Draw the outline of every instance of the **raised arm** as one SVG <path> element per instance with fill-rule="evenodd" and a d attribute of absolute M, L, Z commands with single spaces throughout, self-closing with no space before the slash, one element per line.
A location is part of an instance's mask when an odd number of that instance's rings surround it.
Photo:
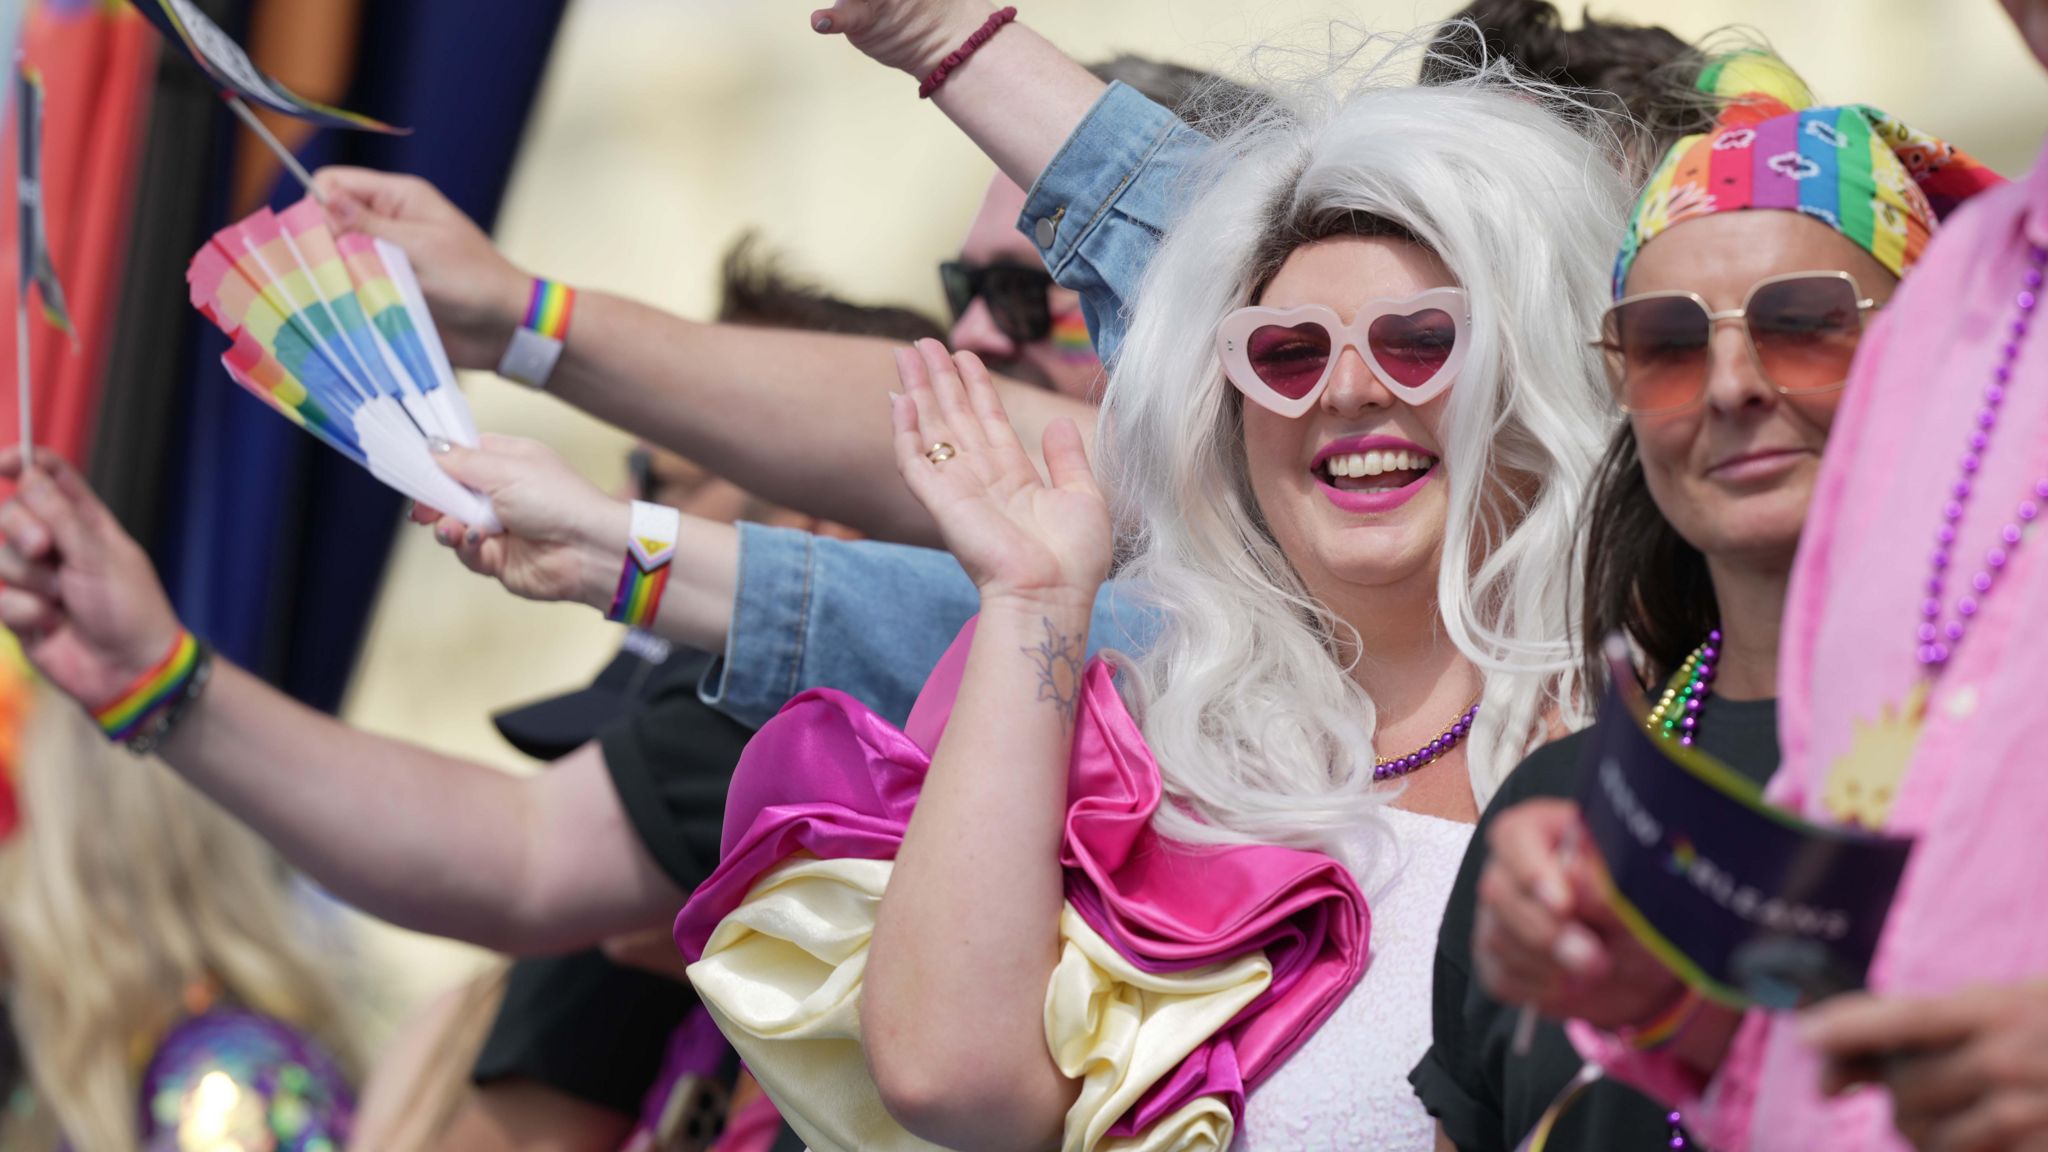
<path fill-rule="evenodd" d="M 979 591 L 956 559 L 945 551 L 872 541 L 837 541 L 790 529 L 730 525 L 684 515 L 653 631 L 683 646 L 724 655 L 703 700 L 741 723 L 757 728 L 800 692 L 820 686 L 844 690 L 894 722 L 902 723 L 931 670 L 979 605 Z M 629 503 L 603 494 L 542 444 L 517 438 L 487 436 L 481 449 L 450 447 L 440 459 L 453 476 L 488 497 L 505 532 L 484 536 L 449 518 L 435 524 L 436 537 L 472 569 L 528 599 L 578 602 L 602 612 L 610 607 L 619 585 L 631 515 Z M 1134 652 L 1148 645 L 1154 616 L 1138 597 L 1120 596 L 1112 583 L 1097 595 L 1087 636 L 1093 644 Z M 905 357 L 945 359 L 943 346 L 929 340 Z"/>
<path fill-rule="evenodd" d="M 596 745 L 580 750 L 553 771 L 527 779 L 351 728 L 299 704 L 222 659 L 207 686 L 157 752 L 180 774 L 275 845 L 289 860 L 346 901 L 394 923 L 507 951 L 543 951 L 575 946 L 659 920 L 683 900 L 633 834 Z M 0 508 L 0 622 L 17 633 L 31 662 L 60 689 L 91 709 L 115 700 L 160 661 L 180 627 L 143 553 L 70 467 L 50 453 L 38 454 L 36 471 L 24 476 L 18 450 L 0 452 L 0 475 L 22 478 L 19 494 Z"/>
<path fill-rule="evenodd" d="M 1213 143 L 1170 111 L 1125 85 L 1108 86 L 1020 21 L 1003 27 L 949 74 L 932 98 L 1029 195 L 1016 224 L 1035 247 L 1057 283 L 1079 294 L 1096 351 L 1106 365 L 1115 363 L 1125 332 L 1127 314 L 1160 238 L 1197 191 Z M 814 30 L 843 35 L 873 59 L 922 80 L 987 22 L 994 8 L 983 0 L 844 0 L 812 15 Z M 1012 402 L 1027 446 L 1036 433 Z"/>
<path fill-rule="evenodd" d="M 933 351 L 919 359 L 903 358 L 907 397 L 896 401 L 896 450 L 904 474 L 980 590 L 981 614 L 954 709 L 937 749 L 882 904 L 870 952 L 862 1019 L 869 1063 L 884 1100 L 906 1128 L 936 1143 L 963 1149 L 1055 1147 L 1078 1088 L 1058 1070 L 1046 1046 L 1044 1016 L 1048 982 L 1057 961 L 1062 889 L 1059 855 L 1075 709 L 1091 605 L 1109 567 L 1112 530 L 1075 429 L 1061 423 L 1046 434 L 1049 486 L 1025 455 L 978 360 L 964 354 L 954 363 Z"/>
<path fill-rule="evenodd" d="M 559 399 L 676 452 L 772 501 L 854 527 L 875 538 L 921 543 L 935 542 L 931 521 L 897 478 L 881 413 L 885 394 L 897 387 L 889 340 L 695 322 L 587 287 L 578 291 L 572 327 L 547 389 Z M 410 256 L 451 358 L 459 368 L 494 369 L 526 310 L 532 278 L 496 251 L 482 231 L 430 185 L 416 177 L 330 167 L 316 175 L 338 226 L 391 240 Z M 999 383 L 1012 414 L 1034 442 L 1051 420 L 1067 416 L 1092 431 L 1093 411 L 1081 402 L 1013 381 Z"/>
<path fill-rule="evenodd" d="M 1050 42 L 1018 20 L 977 49 L 971 61 L 951 73 L 932 96 L 933 101 L 1020 187 L 1030 190 L 1107 86 Z M 999 9 L 984 0 L 840 0 L 831 7 L 812 13 L 812 27 L 820 33 L 843 35 L 866 55 L 921 82 L 961 46 Z"/>

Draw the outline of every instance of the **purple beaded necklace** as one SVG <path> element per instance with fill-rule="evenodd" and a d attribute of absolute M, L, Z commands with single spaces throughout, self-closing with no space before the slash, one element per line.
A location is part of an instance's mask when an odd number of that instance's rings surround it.
<path fill-rule="evenodd" d="M 1475 700 L 1458 718 L 1439 735 L 1420 748 L 1404 756 L 1378 759 L 1373 774 L 1374 782 L 1380 782 L 1409 774 L 1441 758 L 1461 743 L 1469 733 L 1479 707 L 1479 701 Z"/>
<path fill-rule="evenodd" d="M 2048 263 L 2048 247 L 2030 244 L 2023 286 L 2015 298 L 2016 313 L 1975 420 L 1976 428 L 1972 433 L 1938 529 L 1916 639 L 1917 660 L 1926 679 L 1938 677 L 2010 558 L 2010 551 L 2024 539 L 2024 527 L 2041 515 L 2042 501 L 2048 501 L 2048 476 L 2037 480 L 2019 504 L 2014 518 L 2001 527 L 1999 541 L 1987 550 L 1983 565 L 1969 580 L 1969 588 L 1953 601 L 1953 615 L 1943 622 L 1949 606 L 1944 604 L 1945 581 L 1962 518 L 1973 491 L 1973 481 L 1998 420 L 2008 385 L 2031 323 Z"/>

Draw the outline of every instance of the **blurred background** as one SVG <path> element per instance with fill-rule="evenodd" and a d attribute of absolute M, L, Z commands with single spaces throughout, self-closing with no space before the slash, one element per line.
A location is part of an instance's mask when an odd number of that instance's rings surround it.
<path fill-rule="evenodd" d="M 991 170 L 907 79 L 808 29 L 809 0 L 570 0 L 555 30 L 556 1 L 287 0 L 257 4 L 245 33 L 256 57 L 302 91 L 422 128 L 411 143 L 296 134 L 313 163 L 339 159 L 426 172 L 447 183 L 496 165 L 464 204 L 494 222 L 500 246 L 527 270 L 707 319 L 714 310 L 718 258 L 742 232 L 753 230 L 796 271 L 861 302 L 908 304 L 943 320 L 935 263 L 953 254 Z M 181 273 L 193 243 L 180 238 L 155 266 L 128 268 L 99 323 L 119 330 L 105 364 L 106 407 L 127 416 L 128 437 L 59 425 L 54 434 L 94 447 L 95 478 L 157 554 L 188 621 L 242 661 L 354 724 L 518 771 L 535 770 L 490 727 L 490 712 L 581 685 L 614 653 L 620 632 L 584 608 L 519 602 L 465 571 L 420 528 L 403 527 L 385 558 L 392 503 L 288 428 L 229 385 L 201 336 L 156 337 L 137 317 L 189 334 Z M 1736 24 L 1771 42 L 1826 100 L 1873 102 L 2013 175 L 2030 165 L 2048 119 L 2048 83 L 1993 0 L 1607 0 L 1592 7 L 1601 18 L 1662 23 L 1691 39 Z M 1127 51 L 1242 75 L 1249 45 L 1325 43 L 1334 23 L 1405 34 L 1457 9 L 1451 0 L 1027 0 L 1021 17 L 1085 61 Z M 536 393 L 477 374 L 465 382 L 483 428 L 546 440 L 606 487 L 622 483 L 628 438 Z M 141 184 L 168 198 L 157 178 L 226 120 L 182 60 L 156 64 L 154 40 L 123 33 L 92 67 L 155 77 L 160 117 L 134 146 L 148 149 Z M 482 960 L 473 950 L 366 924 L 360 933 L 376 971 L 366 1003 L 379 1031 Z M 331 19 L 355 39 L 354 70 L 294 73 L 283 66 L 293 40 L 332 43 L 314 21 Z M 215 158 L 214 203 L 226 183 L 258 200 L 274 174 Z M 52 138 L 90 133 L 85 120 L 66 121 L 68 75 L 51 70 Z M 468 123 L 474 100 L 515 106 L 533 96 L 531 114 Z M 59 261 L 93 265 L 92 236 L 58 237 Z M 88 20 L 119 6 L 49 0 L 59 19 Z M 532 24 L 511 57 L 498 25 Z M 186 130 L 165 127 L 178 99 L 191 106 Z M 183 366 L 183 394 L 164 386 L 166 370 Z M 324 575 L 351 570 L 348 589 L 325 588 Z M 54 337 L 38 353 L 73 367 Z M 69 170 L 52 173 L 53 196 L 63 196 Z M 146 232 L 152 205 L 144 194 L 136 225 Z"/>

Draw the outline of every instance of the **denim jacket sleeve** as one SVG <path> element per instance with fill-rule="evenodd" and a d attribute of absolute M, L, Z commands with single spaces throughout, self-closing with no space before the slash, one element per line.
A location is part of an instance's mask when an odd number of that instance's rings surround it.
<path fill-rule="evenodd" d="M 1192 174 L 1214 143 L 1166 109 L 1118 81 L 1102 95 L 1033 186 L 1017 226 L 1037 246 L 1056 282 L 1079 293 L 1097 352 L 1105 363 L 1113 363 L 1125 335 L 1128 307 L 1159 240 L 1192 191 Z"/>
<path fill-rule="evenodd" d="M 947 552 L 868 541 L 844 542 L 794 530 L 742 524 L 737 592 L 725 654 L 707 671 L 699 689 L 702 700 L 741 723 L 759 727 L 795 695 L 817 686 L 843 690 L 894 723 L 902 724 L 929 674 L 963 626 L 979 609 L 979 591 Z M 1098 595 L 1090 631 L 1090 655 L 1106 647 L 1135 653 L 1155 633 L 1152 612 L 1112 581 Z"/>

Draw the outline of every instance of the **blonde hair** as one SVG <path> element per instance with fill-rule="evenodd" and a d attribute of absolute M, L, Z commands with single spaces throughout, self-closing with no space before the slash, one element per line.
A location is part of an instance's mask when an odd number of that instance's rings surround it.
<path fill-rule="evenodd" d="M 1162 831 L 1181 840 L 1246 840 L 1336 848 L 1391 796 L 1373 783 L 1375 708 L 1342 664 L 1353 631 L 1314 598 L 1266 528 L 1247 475 L 1240 405 L 1208 338 L 1226 314 L 1247 303 L 1291 247 L 1365 220 L 1417 241 L 1441 258 L 1470 296 L 1472 350 L 1447 406 L 1444 459 L 1450 506 L 1435 599 L 1444 633 L 1485 676 L 1481 709 L 1466 748 L 1473 792 L 1482 805 L 1523 754 L 1584 717 L 1570 610 L 1570 554 L 1583 495 L 1614 417 L 1599 363 L 1585 343 L 1607 301 L 1606 273 L 1628 198 L 1610 138 L 1594 116 L 1496 62 L 1432 87 L 1387 82 L 1385 59 L 1355 85 L 1326 74 L 1299 85 L 1273 84 L 1243 125 L 1220 140 L 1208 188 L 1173 226 L 1148 270 L 1103 404 L 1101 456 L 1133 554 L 1122 573 L 1161 607 L 1162 631 L 1125 680 L 1172 801 L 1156 817 Z"/>
<path fill-rule="evenodd" d="M 303 939 L 302 914 L 289 891 L 287 870 L 264 842 L 153 760 L 141 761 L 111 745 L 76 706 L 40 685 L 34 689 L 17 766 L 24 822 L 0 853 L 0 945 L 7 959 L 9 1007 L 36 1098 L 32 1132 L 0 1131 L 5 1148 L 50 1148 L 61 1135 L 76 1152 L 130 1152 L 138 1146 L 139 1074 L 152 1046 L 185 1015 L 189 990 L 212 982 L 234 1004 L 308 1031 L 349 1067 L 354 1046 L 346 1034 L 338 989 Z"/>

